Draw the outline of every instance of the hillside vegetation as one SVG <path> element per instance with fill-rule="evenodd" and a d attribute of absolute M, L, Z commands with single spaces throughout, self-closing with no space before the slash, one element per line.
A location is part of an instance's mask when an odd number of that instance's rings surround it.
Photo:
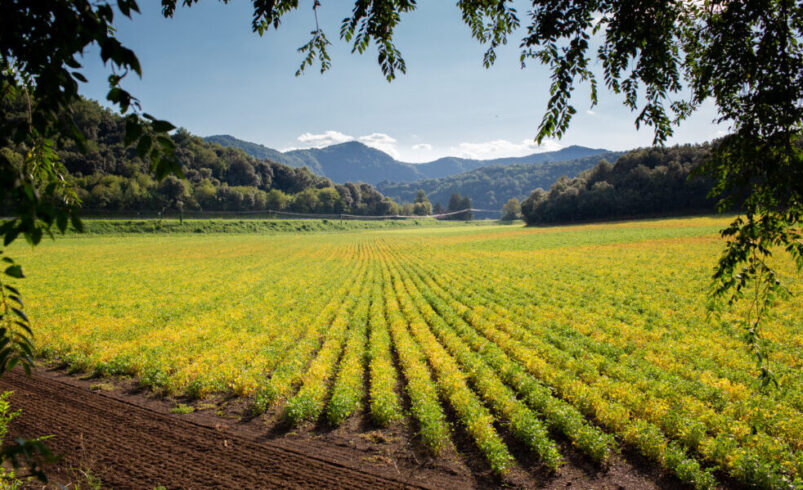
<path fill-rule="evenodd" d="M 635 150 L 622 155 L 612 164 L 605 160 L 574 178 L 563 177 L 555 182 L 547 192 L 538 187 L 522 204 L 522 214 L 529 224 L 568 222 L 579 220 L 607 220 L 620 218 L 702 213 L 713 213 L 715 200 L 707 197 L 713 186 L 712 179 L 694 175 L 694 170 L 700 166 L 710 154 L 711 144 L 676 146 L 668 148 L 654 147 Z"/>
<path fill-rule="evenodd" d="M 572 146 L 557 151 L 537 153 L 521 157 L 510 157 L 482 160 L 453 157 L 445 157 L 430 162 L 415 164 L 398 161 L 386 153 L 356 141 L 352 141 L 321 148 L 304 149 L 282 152 L 257 144 L 235 138 L 229 135 L 206 136 L 205 140 L 241 149 L 255 158 L 265 158 L 295 167 L 306 166 L 317 175 L 326 177 L 335 182 L 358 181 L 376 184 L 383 181 L 399 183 L 446 177 L 488 166 L 564 161 L 605 153 L 607 150 Z"/>
<path fill-rule="evenodd" d="M 125 124 L 123 118 L 93 101 L 82 99 L 71 107 L 71 113 L 62 116 L 72 118 L 86 138 L 87 151 L 81 152 L 75 140 L 62 134 L 57 144 L 58 152 L 75 181 L 85 210 L 112 213 L 146 211 L 153 213 L 170 210 L 238 211 L 283 210 L 305 213 L 349 213 L 365 215 L 380 215 L 397 214 L 399 209 L 395 203 L 383 196 L 372 185 L 361 183 L 334 184 L 331 180 L 316 175 L 303 167 L 295 168 L 267 160 L 259 160 L 238 149 L 207 142 L 183 129 L 177 130 L 172 136 L 177 148 L 176 152 L 185 180 L 171 176 L 159 183 L 149 175 L 147 163 L 138 157 L 134 148 L 124 146 Z M 23 157 L 21 148 L 7 146 L 0 149 L 14 162 L 21 163 Z M 2 108 L 9 117 L 24 117 L 20 100 L 17 105 Z"/>
<path fill-rule="evenodd" d="M 563 161 L 551 161 L 535 163 L 495 165 L 484 167 L 449 177 L 422 180 L 411 183 L 400 183 L 382 182 L 377 185 L 377 189 L 385 195 L 399 202 L 408 202 L 414 199 L 418 190 L 424 190 L 432 204 L 439 203 L 445 206 L 452 194 L 456 193 L 469 197 L 475 208 L 498 210 L 511 198 L 524 199 L 537 187 L 548 187 L 563 176 L 574 176 L 594 166 L 602 159 L 613 160 L 622 153 L 606 152 L 591 156 Z"/>
<path fill-rule="evenodd" d="M 481 226 L 487 223 L 480 221 L 468 223 L 460 221 L 448 221 L 429 218 L 398 220 L 352 220 L 324 219 L 222 219 L 165 219 L 161 220 L 147 219 L 85 219 L 83 235 L 147 234 L 186 233 L 241 233 L 245 234 L 262 233 L 267 234 L 282 233 L 351 231 L 399 229 L 414 227 L 447 226 Z"/>

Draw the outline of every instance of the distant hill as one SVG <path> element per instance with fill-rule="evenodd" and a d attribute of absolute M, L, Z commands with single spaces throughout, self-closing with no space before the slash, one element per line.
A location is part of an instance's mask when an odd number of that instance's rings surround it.
<path fill-rule="evenodd" d="M 601 154 L 609 151 L 604 149 L 595 149 L 574 145 L 557 151 L 537 153 L 521 157 L 508 157 L 486 160 L 477 160 L 454 157 L 445 157 L 431 162 L 416 165 L 419 171 L 429 179 L 435 179 L 454 175 L 484 167 L 499 165 L 524 164 L 530 164 L 548 162 L 567 161 Z"/>
<path fill-rule="evenodd" d="M 286 155 L 303 160 L 308 168 L 318 175 L 325 176 L 335 182 L 359 181 L 371 184 L 384 180 L 402 181 L 406 182 L 424 178 L 423 174 L 418 173 L 415 165 L 399 162 L 384 152 L 355 141 L 351 141 L 318 149 L 296 150 L 287 152 Z"/>
<path fill-rule="evenodd" d="M 267 159 L 275 162 L 294 167 L 300 167 L 306 165 L 303 161 L 287 155 L 279 151 L 259 144 L 241 140 L 229 135 L 215 135 L 203 138 L 206 142 L 216 143 L 226 147 L 238 148 L 254 158 L 261 159 Z"/>
<path fill-rule="evenodd" d="M 337 183 L 349 181 L 360 181 L 375 185 L 382 181 L 395 182 L 412 182 L 424 179 L 434 179 L 446 177 L 489 166 L 564 161 L 604 154 L 607 150 L 573 146 L 552 152 L 537 153 L 522 157 L 511 157 L 486 160 L 478 160 L 453 157 L 446 157 L 430 162 L 419 164 L 401 162 L 396 160 L 388 154 L 355 141 L 348 142 L 319 149 L 296 150 L 283 152 L 257 144 L 237 139 L 229 135 L 206 136 L 205 140 L 223 145 L 239 148 L 255 158 L 266 159 L 294 167 L 306 166 L 317 175 L 328 178 Z M 552 182 L 544 185 L 549 186 Z"/>
<path fill-rule="evenodd" d="M 418 190 L 423 188 L 432 204 L 439 202 L 445 207 L 452 193 L 458 193 L 471 199 L 474 208 L 499 210 L 507 200 L 514 197 L 523 200 L 536 188 L 548 189 L 562 176 L 572 177 L 595 166 L 603 159 L 613 163 L 623 152 L 605 152 L 589 156 L 563 161 L 548 160 L 535 163 L 514 163 L 491 165 L 448 177 L 403 183 L 381 182 L 375 186 L 384 195 L 398 201 L 409 202 L 413 201 Z"/>

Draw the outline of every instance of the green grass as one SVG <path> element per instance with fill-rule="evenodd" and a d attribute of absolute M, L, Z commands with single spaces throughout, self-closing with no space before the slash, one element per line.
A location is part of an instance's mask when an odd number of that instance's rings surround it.
<path fill-rule="evenodd" d="M 187 414 L 192 413 L 196 410 L 195 407 L 181 403 L 169 410 L 171 414 Z"/>
<path fill-rule="evenodd" d="M 444 221 L 427 218 L 401 220 L 348 220 L 326 219 L 185 219 L 182 224 L 178 219 L 84 219 L 85 230 L 84 234 L 92 235 L 137 234 L 174 234 L 195 233 L 199 234 L 220 233 L 253 234 L 324 232 L 379 230 L 431 227 L 450 227 L 481 226 L 491 223 L 490 221 L 463 222 L 459 221 Z M 71 228 L 67 236 L 80 235 Z"/>

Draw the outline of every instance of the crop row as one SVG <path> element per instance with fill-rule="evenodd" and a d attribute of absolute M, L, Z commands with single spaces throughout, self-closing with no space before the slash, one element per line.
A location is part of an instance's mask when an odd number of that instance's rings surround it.
<path fill-rule="evenodd" d="M 452 444 L 454 430 L 475 445 L 490 469 L 501 476 L 514 464 L 516 451 L 530 451 L 546 469 L 557 470 L 566 461 L 561 447 L 569 445 L 603 469 L 624 448 L 635 451 L 693 487 L 710 488 L 721 482 L 761 488 L 803 488 L 803 393 L 800 355 L 803 343 L 793 306 L 780 310 L 770 341 L 782 389 L 761 390 L 736 328 L 706 318 L 704 288 L 711 270 L 707 257 L 718 248 L 714 238 L 696 236 L 697 228 L 678 222 L 677 229 L 616 225 L 548 230 L 508 228 L 410 230 L 300 237 L 178 238 L 173 243 L 182 253 L 155 255 L 151 265 L 137 261 L 142 252 L 168 249 L 162 239 L 138 242 L 114 239 L 98 244 L 76 240 L 46 258 L 62 262 L 42 263 L 55 273 L 31 293 L 32 313 L 43 318 L 40 354 L 57 358 L 72 368 L 102 375 L 131 375 L 150 388 L 202 397 L 214 391 L 248 396 L 256 413 L 268 411 L 294 425 L 316 422 L 336 427 L 362 412 L 379 428 L 409 423 L 421 444 L 435 456 Z M 75 258 L 92 251 L 100 268 L 83 284 L 73 284 Z M 50 298 L 63 290 L 75 304 L 62 304 Z M 115 291 L 120 295 L 99 295 L 96 290 Z"/>

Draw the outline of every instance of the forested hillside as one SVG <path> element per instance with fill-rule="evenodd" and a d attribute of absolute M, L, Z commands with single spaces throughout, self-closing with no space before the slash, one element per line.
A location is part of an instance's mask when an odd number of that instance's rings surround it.
<path fill-rule="evenodd" d="M 594 168 L 584 171 L 574 178 L 561 178 L 548 191 L 538 188 L 522 203 L 522 212 L 526 221 L 530 224 L 625 218 L 660 215 L 714 212 L 714 200 L 707 197 L 713 185 L 712 179 L 694 176 L 693 171 L 709 156 L 711 149 L 711 144 L 677 146 L 668 148 L 656 147 L 634 150 L 623 155 L 613 164 L 602 160 Z"/>
<path fill-rule="evenodd" d="M 93 101 L 83 99 L 72 107 L 72 118 L 87 139 L 87 152 L 81 152 L 74 139 L 62 136 L 57 143 L 58 152 L 75 181 L 85 210 L 114 213 L 155 212 L 172 209 L 235 212 L 269 209 L 319 213 L 348 213 L 372 215 L 396 214 L 399 209 L 395 203 L 384 197 L 368 184 L 335 184 L 329 179 L 317 176 L 304 167 L 294 168 L 267 160 L 259 160 L 238 149 L 207 142 L 183 129 L 178 129 L 172 137 L 176 145 L 176 154 L 185 177 L 181 179 L 171 176 L 159 183 L 149 175 L 147 163 L 137 156 L 134 147 L 124 147 L 125 124 L 122 118 Z M 15 162 L 22 163 L 24 149 L 5 146 L 2 150 Z M 21 107 L 6 107 L 2 111 L 10 117 L 21 111 Z"/>
<path fill-rule="evenodd" d="M 608 152 L 582 158 L 565 161 L 553 161 L 531 164 L 515 164 L 487 166 L 449 177 L 423 180 L 411 183 L 380 182 L 376 188 L 385 195 L 399 202 L 413 201 L 418 190 L 424 190 L 430 201 L 434 204 L 440 203 L 445 206 L 452 194 L 457 193 L 469 197 L 475 208 L 499 210 L 511 198 L 524 199 L 537 187 L 548 187 L 563 176 L 574 176 L 592 167 L 604 158 L 612 160 L 622 153 Z"/>
<path fill-rule="evenodd" d="M 386 153 L 356 141 L 351 141 L 326 147 L 288 151 L 283 153 L 265 146 L 235 138 L 229 135 L 206 136 L 205 140 L 241 149 L 255 158 L 265 158 L 295 167 L 306 166 L 315 174 L 326 177 L 336 182 L 357 181 L 370 183 L 375 185 L 384 181 L 399 183 L 447 177 L 484 167 L 499 165 L 524 164 L 573 160 L 607 152 L 607 150 L 573 146 L 556 151 L 537 153 L 521 157 L 510 157 L 482 160 L 454 157 L 445 157 L 430 162 L 415 164 L 398 161 Z"/>
<path fill-rule="evenodd" d="M 274 149 L 259 144 L 241 140 L 229 135 L 215 135 L 202 138 L 207 142 L 219 144 L 222 146 L 238 148 L 242 150 L 247 154 L 258 159 L 265 159 L 284 164 L 293 167 L 299 167 L 304 166 L 305 162 L 301 159 L 286 154 Z"/>

